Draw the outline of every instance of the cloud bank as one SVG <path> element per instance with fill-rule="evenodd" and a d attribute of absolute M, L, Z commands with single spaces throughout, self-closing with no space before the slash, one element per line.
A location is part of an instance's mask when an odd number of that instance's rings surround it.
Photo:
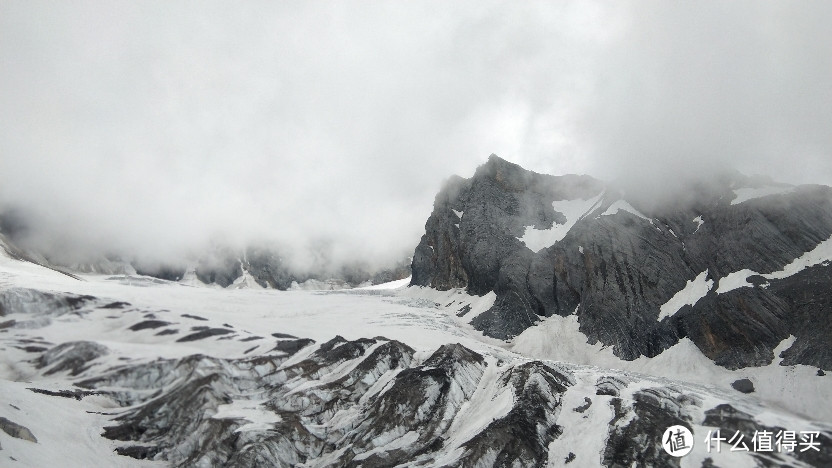
<path fill-rule="evenodd" d="M 31 242 L 62 254 L 129 253 L 152 259 L 170 258 L 218 241 L 239 245 L 262 240 L 279 242 L 296 250 L 330 239 L 335 258 L 388 261 L 408 254 L 417 243 L 436 192 L 451 173 L 469 177 L 491 152 L 541 173 L 583 173 L 646 184 L 730 167 L 787 182 L 832 184 L 832 87 L 832 34 L 825 23 L 832 13 L 829 2 L 696 2 L 692 4 L 608 2 L 363 2 L 348 4 L 333 2 L 74 2 L 70 4 L 1 1 L 0 14 L 0 205 L 20 207 L 33 226 Z"/>

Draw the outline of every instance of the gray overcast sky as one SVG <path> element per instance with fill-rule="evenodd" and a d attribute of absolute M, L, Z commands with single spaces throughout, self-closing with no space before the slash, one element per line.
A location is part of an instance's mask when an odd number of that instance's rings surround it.
<path fill-rule="evenodd" d="M 0 0 L 0 201 L 26 207 L 49 244 L 83 252 L 83 245 L 165 257 L 220 237 L 239 242 L 257 238 L 276 239 L 300 248 L 313 236 L 338 237 L 337 250 L 347 256 L 398 256 L 414 248 L 442 181 L 454 172 L 469 177 L 491 152 L 542 173 L 587 173 L 606 179 L 622 177 L 640 180 L 729 166 L 792 183 L 832 183 L 832 2 L 299 2 L 45 2 Z"/>

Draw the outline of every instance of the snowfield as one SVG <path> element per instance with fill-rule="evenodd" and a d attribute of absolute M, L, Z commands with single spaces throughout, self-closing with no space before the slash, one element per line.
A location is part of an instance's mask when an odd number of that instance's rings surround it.
<path fill-rule="evenodd" d="M 179 369 L 193 361 L 189 379 L 210 375 L 208 369 L 221 369 L 231 380 L 219 384 L 226 395 L 205 407 L 206 422 L 253 441 L 280 424 L 292 424 L 294 413 L 333 397 L 332 388 L 348 383 L 360 391 L 352 404 L 321 413 L 327 418 L 304 426 L 318 437 L 329 437 L 338 448 L 298 466 L 338 466 L 354 442 L 342 446 L 348 435 L 366 447 L 352 461 L 374 460 L 421 443 L 422 434 L 402 426 L 384 426 L 386 419 L 368 427 L 376 409 L 385 415 L 387 401 L 397 405 L 402 378 L 418 373 L 429 384 L 439 369 L 451 377 L 450 386 L 425 384 L 425 394 L 413 416 L 446 441 L 435 453 L 419 455 L 429 467 L 476 456 L 483 467 L 495 463 L 497 452 L 480 451 L 501 429 L 497 422 L 513 419 L 526 400 L 548 409 L 536 427 L 562 427 L 561 435 L 549 433 L 539 441 L 553 467 L 571 458 L 577 466 L 596 466 L 605 458 L 605 446 L 640 416 L 625 403 L 623 418 L 613 408 L 651 392 L 672 399 L 684 394 L 692 406 L 679 413 L 689 419 L 698 439 L 710 429 L 701 424 L 710 408 L 726 402 L 768 424 L 786 426 L 795 430 L 832 430 L 831 385 L 807 366 L 770 366 L 729 371 L 706 359 L 687 338 L 656 358 L 622 361 L 600 345 L 587 343 L 575 316 L 546 318 L 509 342 L 485 337 L 468 323 L 495 303 L 494 293 L 477 298 L 459 290 L 441 291 L 407 286 L 407 280 L 346 291 L 280 291 L 250 287 L 246 278 L 235 288 L 206 287 L 192 278 L 180 284 L 134 275 L 83 275 L 80 280 L 46 268 L 0 256 L 0 417 L 30 430 L 37 442 L 0 432 L 0 466 L 168 466 L 177 455 L 164 462 L 118 455 L 125 443 L 100 436 L 115 419 L 172 396 L 174 374 L 164 365 Z M 666 316 L 697 299 L 712 287 L 704 271 L 661 310 Z M 412 358 L 380 362 L 367 372 L 368 358 L 398 343 L 413 350 Z M 711 458 L 723 467 L 754 463 L 752 458 L 722 453 Z M 746 396 L 730 387 L 740 377 L 752 380 L 757 392 Z M 310 368 L 310 361 L 324 351 L 346 355 Z M 706 457 L 700 451 L 685 459 L 682 466 L 700 466 Z M 198 451 L 202 435 L 178 443 L 186 450 Z M 212 465 L 207 454 L 195 465 Z M 546 369 L 530 359 L 547 360 Z M 104 379 L 79 387 L 82 380 Z M 144 369 L 124 381 L 131 370 Z M 790 345 L 786 339 L 775 355 Z"/>
<path fill-rule="evenodd" d="M 734 190 L 735 198 L 731 201 L 731 205 L 736 205 L 753 199 L 760 198 L 772 195 L 788 194 L 794 191 L 794 187 L 787 185 L 769 185 L 756 188 L 739 188 Z"/>
<path fill-rule="evenodd" d="M 517 238 L 522 242 L 530 249 L 536 252 L 553 245 L 564 238 L 567 234 L 577 222 L 597 207 L 603 196 L 603 192 L 594 197 L 585 199 L 565 200 L 560 200 L 552 202 L 553 209 L 557 212 L 563 214 L 566 219 L 564 223 L 560 224 L 555 222 L 550 229 L 537 229 L 533 226 L 526 226 L 524 236 Z"/>

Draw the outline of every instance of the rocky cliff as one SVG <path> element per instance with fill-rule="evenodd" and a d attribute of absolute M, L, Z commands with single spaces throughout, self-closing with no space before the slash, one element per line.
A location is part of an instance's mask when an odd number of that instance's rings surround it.
<path fill-rule="evenodd" d="M 488 336 L 509 340 L 546 317 L 576 315 L 588 342 L 612 346 L 616 355 L 627 360 L 655 356 L 687 336 L 703 353 L 718 364 L 733 369 L 772 363 L 774 348 L 787 337 L 797 337 L 792 346 L 783 353 L 784 364 L 805 364 L 832 370 L 832 293 L 832 189 L 825 186 L 791 186 L 730 174 L 709 181 L 691 182 L 665 201 L 648 200 L 587 176 L 553 176 L 534 173 L 493 155 L 469 180 L 453 176 L 438 194 L 424 234 L 414 253 L 412 284 L 440 289 L 461 288 L 479 296 L 494 290 L 498 298 L 492 307 L 469 321 Z"/>

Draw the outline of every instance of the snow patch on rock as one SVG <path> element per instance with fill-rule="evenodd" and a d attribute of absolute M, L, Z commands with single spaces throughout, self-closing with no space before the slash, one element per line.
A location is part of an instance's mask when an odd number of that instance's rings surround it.
<path fill-rule="evenodd" d="M 805 253 L 787 265 L 781 270 L 766 274 L 760 274 L 749 269 L 745 269 L 733 272 L 720 279 L 719 286 L 716 293 L 722 294 L 743 287 L 751 287 L 752 285 L 746 281 L 749 276 L 759 275 L 767 279 L 783 279 L 798 273 L 807 268 L 816 265 L 832 260 L 832 236 L 830 238 L 820 243 L 812 250 Z"/>
<path fill-rule="evenodd" d="M 704 223 L 704 221 L 701 215 L 699 216 L 698 216 L 692 220 L 693 222 L 697 223 L 697 226 L 694 232 L 694 235 L 699 230 Z"/>
<path fill-rule="evenodd" d="M 713 280 L 706 279 L 708 271 L 707 269 L 695 278 L 687 281 L 685 287 L 679 291 L 664 304 L 661 307 L 657 320 L 662 321 L 664 318 L 672 316 L 685 305 L 692 306 L 706 295 L 713 287 Z"/>
<path fill-rule="evenodd" d="M 719 295 L 742 287 L 748 287 L 752 285 L 747 282 L 747 278 L 751 276 L 758 275 L 758 273 L 748 269 L 743 269 L 729 274 L 719 280 L 719 286 L 716 291 Z"/>
<path fill-rule="evenodd" d="M 808 267 L 816 265 L 832 259 L 832 236 L 830 238 L 820 243 L 811 251 L 807 252 L 784 267 L 782 270 L 764 275 L 767 279 L 782 279 L 793 275 L 803 270 Z"/>
<path fill-rule="evenodd" d="M 600 216 L 606 216 L 613 215 L 621 211 L 625 211 L 630 213 L 636 216 L 651 222 L 652 224 L 652 220 L 644 215 L 639 211 L 630 205 L 629 203 L 622 199 L 619 199 L 607 208 Z"/>
<path fill-rule="evenodd" d="M 593 198 L 586 199 L 564 200 L 553 201 L 552 205 L 555 211 L 562 213 L 566 219 L 564 224 L 553 223 L 552 227 L 548 229 L 537 229 L 532 226 L 526 226 L 525 231 L 523 236 L 517 238 L 522 242 L 530 249 L 535 252 L 551 246 L 563 239 L 566 235 L 576 223 L 594 209 L 600 201 L 603 193 Z"/>
<path fill-rule="evenodd" d="M 762 186 L 764 187 L 752 188 L 742 188 L 733 190 L 736 196 L 731 202 L 731 205 L 736 205 L 752 199 L 773 195 L 784 194 L 790 193 L 794 191 L 794 187 L 788 186 Z"/>

